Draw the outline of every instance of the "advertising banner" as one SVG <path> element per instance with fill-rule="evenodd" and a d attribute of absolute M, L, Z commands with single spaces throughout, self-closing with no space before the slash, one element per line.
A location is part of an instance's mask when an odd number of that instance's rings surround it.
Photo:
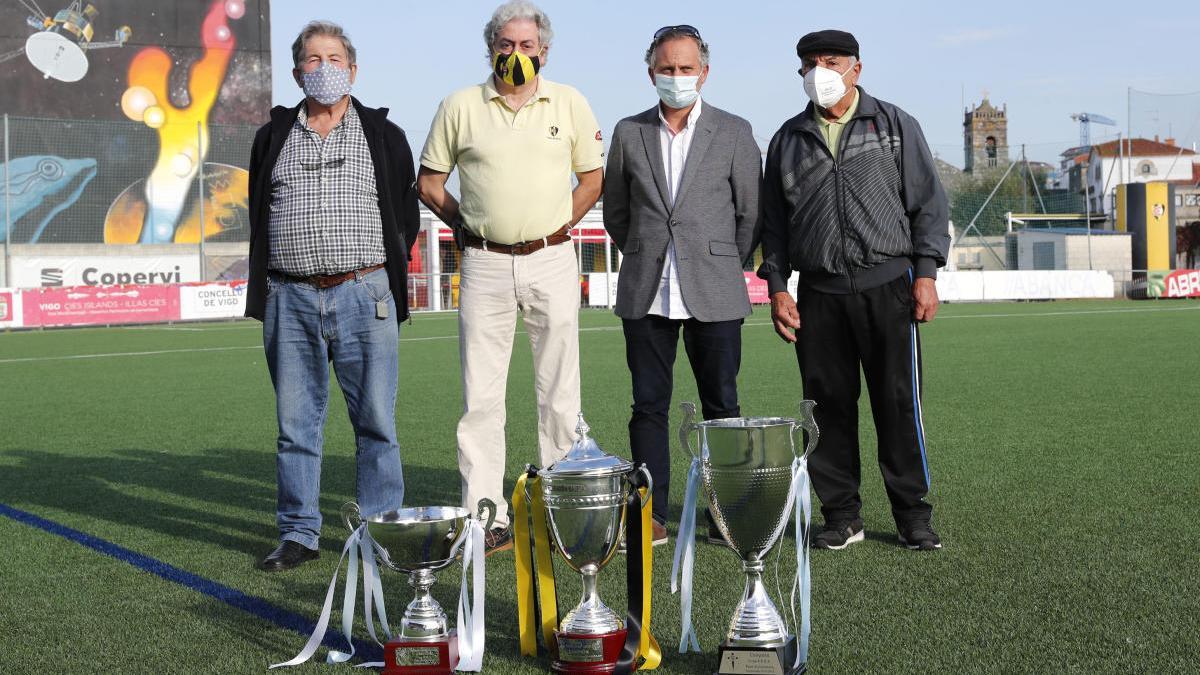
<path fill-rule="evenodd" d="M 766 280 L 758 278 L 755 272 L 754 271 L 744 272 L 744 276 L 749 299 L 752 304 L 770 304 L 770 297 Z"/>
<path fill-rule="evenodd" d="M 167 322 L 180 320 L 179 288 L 175 286 L 144 286 L 98 287 L 79 286 L 66 288 L 46 288 L 21 291 L 24 326 L 104 325 L 109 324 Z"/>
<path fill-rule="evenodd" d="M 21 297 L 20 291 L 13 289 L 0 289 L 0 328 L 17 327 L 22 326 Z"/>
<path fill-rule="evenodd" d="M 200 264 L 197 255 L 127 256 L 101 256 L 15 256 L 11 257 L 12 285 L 21 288 L 38 288 L 88 286 L 175 284 L 200 281 Z"/>
<path fill-rule="evenodd" d="M 245 290 L 247 285 L 245 281 L 184 285 L 179 288 L 180 299 L 180 319 L 185 320 L 230 318 L 244 316 L 246 304 Z"/>
<path fill-rule="evenodd" d="M 1087 298 L 1113 298 L 1115 294 L 1114 279 L 1108 272 L 1088 270 L 1079 271 L 1057 270 L 1040 271 L 959 271 L 939 273 L 936 284 L 940 300 L 955 302 Z"/>
<path fill-rule="evenodd" d="M 1147 276 L 1147 296 L 1157 298 L 1173 298 L 1200 297 L 1200 270 L 1184 270 L 1149 272 Z"/>

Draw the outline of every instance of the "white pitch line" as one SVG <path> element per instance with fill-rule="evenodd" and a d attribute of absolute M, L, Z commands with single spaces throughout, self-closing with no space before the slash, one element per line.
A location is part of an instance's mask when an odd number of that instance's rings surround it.
<path fill-rule="evenodd" d="M 1002 313 L 969 315 L 943 316 L 944 319 L 1004 318 L 1029 318 L 1057 316 L 1105 314 L 1193 311 L 1200 310 L 1200 304 L 1192 306 L 1178 307 L 1160 307 L 1090 310 L 1064 311 L 1028 313 Z"/>
<path fill-rule="evenodd" d="M 36 362 L 62 360 L 76 360 L 115 357 L 141 356 L 182 353 L 212 352 L 257 349 L 262 349 L 261 345 L 251 347 L 224 347 L 196 348 L 131 352 L 86 354 L 0 359 L 0 364 L 11 363 Z"/>
<path fill-rule="evenodd" d="M 119 357 L 161 355 L 168 354 L 214 352 L 262 349 L 262 345 L 247 346 L 218 347 L 107 353 L 0 359 L 0 364 L 36 362 L 63 360 L 76 360 Z M 1200 304 L 1194 306 L 1182 307 L 1136 308 L 1025 313 L 998 313 L 973 315 L 943 316 L 941 320 L 958 319 L 1058 317 L 1076 315 L 1194 311 L 1200 310 Z M 420 342 L 450 340 L 458 340 L 458 334 L 451 335 L 399 338 L 399 342 Z M 580 327 L 579 332 L 609 332 L 622 330 L 621 326 Z M 773 322 L 746 322 L 744 326 L 771 326 Z M 515 331 L 519 335 L 528 333 L 525 331 Z"/>

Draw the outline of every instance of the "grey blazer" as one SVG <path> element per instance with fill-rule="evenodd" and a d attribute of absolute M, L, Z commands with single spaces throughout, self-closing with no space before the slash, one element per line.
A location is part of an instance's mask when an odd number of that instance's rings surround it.
<path fill-rule="evenodd" d="M 758 242 L 759 193 L 762 177 L 761 155 L 748 121 L 705 103 L 698 117 L 674 206 L 670 201 L 659 136 L 660 124 L 658 106 L 617 123 L 609 149 L 603 197 L 604 226 L 624 256 L 619 275 L 615 313 L 624 319 L 644 318 L 658 290 L 669 241 L 674 240 L 681 291 L 688 310 L 698 320 L 709 322 L 743 319 L 751 311 L 742 264 L 751 257 Z"/>

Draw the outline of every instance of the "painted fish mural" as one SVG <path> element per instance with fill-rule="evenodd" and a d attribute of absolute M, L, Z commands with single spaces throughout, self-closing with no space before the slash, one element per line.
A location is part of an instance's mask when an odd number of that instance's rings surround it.
<path fill-rule="evenodd" d="M 87 186 L 97 174 L 97 161 L 91 158 L 69 159 L 47 155 L 35 155 L 13 158 L 7 166 L 0 164 L 0 204 L 0 242 L 7 237 L 5 222 L 10 224 L 13 242 L 36 243 L 54 217 L 77 202 Z M 5 171 L 9 171 L 8 180 L 4 182 Z M 9 186 L 5 195 L 3 184 Z M 5 211 L 12 208 L 11 215 Z"/>

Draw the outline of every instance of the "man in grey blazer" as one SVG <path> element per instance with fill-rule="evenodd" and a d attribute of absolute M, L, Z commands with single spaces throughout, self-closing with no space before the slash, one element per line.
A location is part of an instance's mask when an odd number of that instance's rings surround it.
<path fill-rule="evenodd" d="M 751 310 L 742 266 L 757 245 L 758 200 L 761 181 L 761 155 L 748 122 L 702 101 L 699 93 L 709 73 L 709 48 L 695 28 L 681 24 L 657 30 L 646 54 L 648 73 L 659 95 L 659 105 L 617 123 L 609 149 L 603 205 L 605 227 L 624 255 L 619 277 L 615 313 L 622 318 L 634 399 L 629 429 L 633 460 L 647 464 L 653 479 L 653 543 L 665 544 L 670 472 L 668 416 L 672 392 L 672 373 L 680 330 L 697 385 L 705 419 L 740 416 L 735 379 L 740 368 L 742 320 Z"/>

